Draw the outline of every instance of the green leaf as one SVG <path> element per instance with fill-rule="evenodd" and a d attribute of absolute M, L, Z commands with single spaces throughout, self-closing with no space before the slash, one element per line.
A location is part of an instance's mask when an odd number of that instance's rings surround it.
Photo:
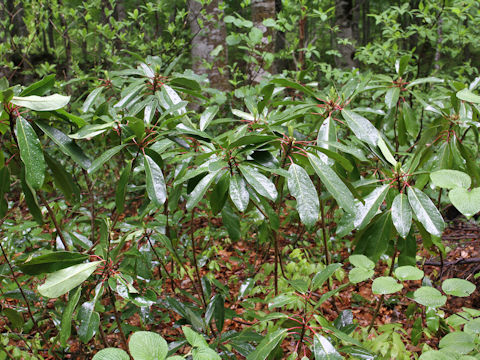
<path fill-rule="evenodd" d="M 100 318 L 99 313 L 94 311 L 95 301 L 83 303 L 78 313 L 77 317 L 80 323 L 78 330 L 78 335 L 80 339 L 83 343 L 89 342 L 98 330 L 100 323 Z"/>
<path fill-rule="evenodd" d="M 388 109 L 390 109 L 394 108 L 397 104 L 399 98 L 400 92 L 400 88 L 396 86 L 388 89 L 385 96 L 385 103 Z"/>
<path fill-rule="evenodd" d="M 189 195 L 186 206 L 187 210 L 189 211 L 193 209 L 203 197 L 208 190 L 211 184 L 212 184 L 216 177 L 223 170 L 217 170 L 208 174 L 200 180 L 193 190 Z"/>
<path fill-rule="evenodd" d="M 405 127 L 407 131 L 412 137 L 416 138 L 420 129 L 420 123 L 416 118 L 414 111 L 413 111 L 408 103 L 409 102 L 403 102 L 402 106 L 403 114 L 402 112 L 404 123 L 405 123 Z"/>
<path fill-rule="evenodd" d="M 145 125 L 144 120 L 133 116 L 128 116 L 123 119 L 124 120 L 128 121 L 128 126 L 133 132 L 137 141 L 141 141 L 143 139 L 145 132 Z"/>
<path fill-rule="evenodd" d="M 43 95 L 50 90 L 53 86 L 55 82 L 55 74 L 50 74 L 52 75 L 45 76 L 43 79 L 32 84 L 23 90 L 20 94 L 21 97 L 32 95 Z"/>
<path fill-rule="evenodd" d="M 408 187 L 408 199 L 411 207 L 416 216 L 419 221 L 425 228 L 430 234 L 440 237 L 442 235 L 445 225 L 442 217 L 438 210 L 428 196 L 426 195 L 420 190 L 414 187 Z"/>
<path fill-rule="evenodd" d="M 320 271 L 316 273 L 312 280 L 311 287 L 311 291 L 315 291 L 323 285 L 325 281 L 333 275 L 341 266 L 341 264 L 337 263 L 332 263 L 334 264 L 330 264 Z"/>
<path fill-rule="evenodd" d="M 413 299 L 418 303 L 425 306 L 435 308 L 442 306 L 446 303 L 447 298 L 443 295 L 436 289 L 432 287 L 426 286 L 422 286 L 414 292 Z"/>
<path fill-rule="evenodd" d="M 470 334 L 460 331 L 452 332 L 443 337 L 440 341 L 439 344 L 440 349 L 447 349 L 455 353 L 466 354 L 470 353 L 475 347 L 474 338 Z"/>
<path fill-rule="evenodd" d="M 354 254 L 356 255 L 350 255 L 349 258 L 350 263 L 354 266 L 368 270 L 373 270 L 375 267 L 375 263 L 369 259 L 369 258 L 364 255 L 358 254 Z"/>
<path fill-rule="evenodd" d="M 390 212 L 384 212 L 378 217 L 374 219 L 372 223 L 367 226 L 363 232 L 359 232 L 357 236 L 358 240 L 355 248 L 354 253 L 359 254 L 363 254 L 369 257 L 374 261 L 378 261 L 383 254 L 387 251 L 389 242 L 391 238 L 392 223 Z"/>
<path fill-rule="evenodd" d="M 279 329 L 275 331 L 266 335 L 263 340 L 259 343 L 256 349 L 247 356 L 247 360 L 264 360 L 274 351 L 276 347 L 280 344 L 287 334 L 288 329 Z"/>
<path fill-rule="evenodd" d="M 348 275 L 349 279 L 349 281 L 355 284 L 359 283 L 371 278 L 374 274 L 374 270 L 357 267 L 356 267 L 351 270 L 350 271 Z"/>
<path fill-rule="evenodd" d="M 96 261 L 94 262 L 84 263 L 65 268 L 48 275 L 44 284 L 39 286 L 38 290 L 41 295 L 50 298 L 55 298 L 64 294 L 79 285 L 89 277 L 95 270 L 102 261 Z"/>
<path fill-rule="evenodd" d="M 130 360 L 128 353 L 121 349 L 113 348 L 106 348 L 101 350 L 95 354 L 92 360 Z"/>
<path fill-rule="evenodd" d="M 315 360 L 342 360 L 343 358 L 337 351 L 331 343 L 326 338 L 321 335 L 317 333 L 314 338 L 314 352 Z"/>
<path fill-rule="evenodd" d="M 357 200 L 355 201 L 356 207 L 354 213 L 355 216 L 354 221 L 354 226 L 360 230 L 367 226 L 378 211 L 380 206 L 385 198 L 389 190 L 389 186 L 390 185 L 386 184 L 382 186 L 375 188 L 368 196 L 364 198 L 364 204 Z"/>
<path fill-rule="evenodd" d="M 429 77 L 425 78 L 420 78 L 415 80 L 411 82 L 407 85 L 406 86 L 407 89 L 413 86 L 425 83 L 443 83 L 444 81 L 445 80 L 434 77 Z"/>
<path fill-rule="evenodd" d="M 472 320 L 471 320 L 466 323 L 464 327 L 464 331 L 471 334 L 480 334 L 480 318 L 476 318 Z"/>
<path fill-rule="evenodd" d="M 38 256 L 28 260 L 21 264 L 17 264 L 24 274 L 35 275 L 54 272 L 83 262 L 89 258 L 89 256 L 85 254 L 61 251 L 54 252 Z"/>
<path fill-rule="evenodd" d="M 335 122 L 329 115 L 324 121 L 320 127 L 317 137 L 317 146 L 325 149 L 331 151 L 335 151 L 333 146 L 327 144 L 329 143 L 333 143 L 337 141 L 337 137 L 336 133 Z M 329 159 L 328 156 L 320 152 L 316 153 L 320 159 L 326 164 L 332 166 L 334 162 Z"/>
<path fill-rule="evenodd" d="M 129 144 L 122 144 L 114 147 L 105 151 L 97 158 L 92 162 L 91 166 L 87 170 L 89 174 L 93 174 L 95 172 L 100 169 L 100 167 L 108 161 L 114 156 L 121 151 L 124 147 L 128 145 Z"/>
<path fill-rule="evenodd" d="M 354 202 L 355 202 L 354 198 L 352 194 L 348 188 L 334 171 L 319 158 L 311 153 L 307 153 L 307 156 L 311 165 L 316 173 L 320 178 L 323 184 L 327 190 L 333 197 L 337 201 L 338 205 L 346 211 L 350 213 L 354 213 L 355 209 Z"/>
<path fill-rule="evenodd" d="M 452 189 L 459 187 L 464 189 L 468 189 L 471 184 L 471 179 L 469 175 L 463 172 L 455 170 L 446 169 L 442 169 L 431 173 L 430 176 L 431 180 L 435 186 L 443 188 Z"/>
<path fill-rule="evenodd" d="M 91 124 L 83 126 L 77 133 L 72 134 L 68 135 L 71 139 L 75 139 L 77 140 L 81 139 L 92 138 L 105 132 L 109 129 L 113 128 L 115 126 L 115 122 L 107 122 L 109 123 L 95 124 Z"/>
<path fill-rule="evenodd" d="M 205 109 L 200 118 L 199 127 L 201 131 L 204 131 L 208 126 L 211 122 L 217 113 L 219 109 L 219 107 L 215 105 L 216 106 L 210 106 Z"/>
<path fill-rule="evenodd" d="M 167 356 L 168 350 L 168 346 L 166 341 L 160 335 L 153 332 L 145 331 L 137 331 L 131 336 L 128 344 L 130 353 L 135 360 L 164 360 Z"/>
<path fill-rule="evenodd" d="M 268 304 L 268 308 L 271 309 L 283 307 L 287 305 L 295 304 L 298 300 L 298 296 L 291 293 L 285 293 L 277 296 L 271 300 Z"/>
<path fill-rule="evenodd" d="M 398 233 L 401 237 L 406 238 L 410 230 L 412 222 L 412 211 L 410 205 L 409 205 L 407 196 L 402 193 L 396 196 L 392 204 L 391 210 L 392 212 L 392 221 Z"/>
<path fill-rule="evenodd" d="M 227 229 L 229 236 L 231 240 L 236 241 L 240 239 L 242 234 L 241 233 L 241 229 L 240 220 L 237 214 L 233 210 L 229 204 L 230 203 L 226 203 L 221 212 L 222 217 L 222 221 L 224 225 Z"/>
<path fill-rule="evenodd" d="M 471 190 L 467 190 L 462 188 L 456 188 L 452 189 L 449 193 L 449 198 L 452 204 L 464 215 L 468 218 L 472 217 L 474 215 L 480 211 L 480 187 Z"/>
<path fill-rule="evenodd" d="M 369 120 L 358 114 L 352 111 L 346 110 L 345 109 L 341 111 L 342 115 L 350 129 L 351 129 L 357 138 L 361 140 L 374 147 L 378 145 L 379 134 L 377 129 L 371 124 Z"/>
<path fill-rule="evenodd" d="M 67 304 L 63 312 L 60 327 L 60 342 L 63 348 L 67 346 L 67 340 L 69 339 L 71 332 L 72 320 L 72 316 L 75 309 L 79 300 L 81 293 L 81 287 L 78 287 L 74 292 L 69 294 L 69 299 Z"/>
<path fill-rule="evenodd" d="M 221 357 L 212 349 L 208 347 L 201 347 L 199 348 L 194 348 L 192 351 L 192 359 L 195 360 L 221 360 Z"/>
<path fill-rule="evenodd" d="M 301 166 L 292 163 L 289 168 L 289 175 L 287 182 L 288 187 L 291 194 L 296 200 L 296 207 L 300 217 L 301 222 L 305 224 L 309 228 L 315 225 L 319 216 L 319 201 L 317 192 L 308 174 Z"/>
<path fill-rule="evenodd" d="M 230 149 L 246 145 L 265 144 L 274 140 L 277 140 L 278 138 L 277 136 L 265 135 L 248 134 L 248 135 L 243 136 L 231 143 L 228 147 Z"/>
<path fill-rule="evenodd" d="M 461 100 L 473 103 L 480 103 L 480 96 L 473 93 L 473 92 L 466 88 L 464 88 L 456 93 L 456 97 Z"/>
<path fill-rule="evenodd" d="M 36 222 L 41 225 L 43 224 L 43 216 L 37 200 L 35 192 L 30 185 L 26 183 L 25 176 L 25 170 L 23 166 L 22 168 L 20 178 L 22 190 L 24 194 L 25 198 L 25 202 L 26 202 L 29 210 Z"/>
<path fill-rule="evenodd" d="M 400 291 L 403 287 L 403 285 L 397 282 L 393 277 L 387 276 L 383 276 L 375 278 L 372 284 L 372 292 L 375 294 L 379 294 L 383 295 L 390 294 Z"/>
<path fill-rule="evenodd" d="M 59 130 L 50 126 L 43 122 L 37 121 L 36 124 L 60 149 L 65 155 L 69 156 L 78 164 L 84 169 L 88 169 L 91 165 L 90 159 L 86 156 L 81 148 L 68 136 Z"/>
<path fill-rule="evenodd" d="M 459 297 L 467 297 L 471 295 L 476 289 L 476 285 L 467 280 L 455 278 L 451 278 L 443 281 L 442 285 L 442 289 L 447 295 L 451 295 Z"/>
<path fill-rule="evenodd" d="M 424 272 L 421 270 L 414 266 L 408 265 L 404 265 L 406 266 L 401 266 L 395 269 L 395 275 L 398 279 L 403 281 L 410 280 L 421 280 L 424 276 Z"/>
<path fill-rule="evenodd" d="M 60 163 L 48 155 L 46 152 L 44 155 L 47 164 L 51 171 L 54 180 L 55 186 L 59 188 L 65 196 L 66 200 L 72 203 L 74 199 L 80 199 L 80 190 L 73 178 Z"/>
<path fill-rule="evenodd" d="M 126 166 L 121 173 L 120 178 L 117 184 L 116 190 L 115 201 L 117 211 L 119 214 L 123 213 L 124 209 L 125 198 L 127 189 L 128 181 L 130 176 L 133 160 L 128 162 Z"/>
<path fill-rule="evenodd" d="M 385 158 L 391 165 L 396 166 L 397 164 L 397 162 L 390 151 L 390 150 L 383 139 L 380 136 L 378 142 L 378 147 L 379 147 L 382 153 Z"/>
<path fill-rule="evenodd" d="M 396 72 L 399 76 L 403 76 L 404 73 L 409 61 L 411 60 L 411 55 L 409 54 L 405 55 L 404 54 L 401 58 L 396 60 L 395 64 L 395 68 Z"/>
<path fill-rule="evenodd" d="M 160 167 L 149 155 L 144 155 L 144 165 L 146 176 L 146 187 L 148 196 L 150 199 L 157 207 L 161 207 L 164 203 L 166 201 L 167 193 L 165 181 Z"/>
<path fill-rule="evenodd" d="M 12 104 L 23 107 L 33 110 L 38 111 L 50 111 L 60 109 L 67 105 L 70 100 L 70 96 L 63 96 L 58 94 L 54 94 L 49 96 L 38 96 L 34 95 L 23 97 L 18 97 L 14 96 L 11 101 Z"/>
<path fill-rule="evenodd" d="M 269 82 L 271 83 L 282 86 L 283 87 L 291 88 L 302 92 L 312 97 L 313 98 L 317 98 L 318 94 L 316 94 L 313 90 L 308 87 L 304 86 L 300 84 L 287 79 L 277 78 L 278 79 L 273 79 Z"/>
<path fill-rule="evenodd" d="M 426 352 L 425 352 L 420 356 L 418 360 L 451 360 L 451 358 L 447 355 L 439 351 L 435 350 L 431 350 Z"/>
<path fill-rule="evenodd" d="M 245 180 L 239 174 L 234 174 L 230 179 L 229 190 L 229 194 L 232 201 L 239 211 L 244 212 L 248 206 L 249 200 L 249 194 L 246 185 Z"/>
<path fill-rule="evenodd" d="M 44 181 L 46 166 L 41 144 L 34 130 L 27 120 L 20 116 L 18 116 L 16 122 L 16 133 L 21 159 L 25 166 L 25 178 L 27 183 L 35 190 L 39 190 L 42 186 Z"/>
<path fill-rule="evenodd" d="M 255 169 L 249 166 L 240 164 L 239 168 L 246 181 L 251 185 L 256 192 L 270 200 L 275 201 L 278 194 L 274 184 L 266 177 Z"/>
<path fill-rule="evenodd" d="M 105 87 L 101 86 L 93 90 L 87 97 L 81 109 L 83 113 L 84 113 L 88 112 L 91 108 L 95 101 L 102 92 Z"/>
<path fill-rule="evenodd" d="M 193 347 L 208 347 L 208 344 L 203 336 L 197 333 L 189 327 L 185 326 L 182 326 L 182 330 L 189 344 Z"/>

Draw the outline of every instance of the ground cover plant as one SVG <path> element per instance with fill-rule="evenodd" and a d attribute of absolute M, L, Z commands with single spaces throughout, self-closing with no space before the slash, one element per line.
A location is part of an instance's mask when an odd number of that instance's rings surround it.
<path fill-rule="evenodd" d="M 170 53 L 141 56 L 129 48 L 121 57 L 122 28 L 132 23 L 113 18 L 99 31 L 105 42 L 103 50 L 122 59 L 117 66 L 91 69 L 66 57 L 71 80 L 59 81 L 57 75 L 37 71 L 38 81 L 15 83 L 14 79 L 27 80 L 33 73 L 19 67 L 0 80 L 0 212 L 2 261 L 0 265 L 0 358 L 19 359 L 318 359 L 476 359 L 480 351 L 478 276 L 478 252 L 475 241 L 458 242 L 479 237 L 475 218 L 480 209 L 480 172 L 478 166 L 480 97 L 475 69 L 461 70 L 444 62 L 445 69 L 428 68 L 415 48 L 409 48 L 393 30 L 423 38 L 426 49 L 432 38 L 445 45 L 454 35 L 441 33 L 455 25 L 466 27 L 475 3 L 437 5 L 433 2 L 381 9 L 372 15 L 389 41 L 369 43 L 357 49 L 355 59 L 367 65 L 349 70 L 343 64 L 320 57 L 320 50 L 345 61 L 349 39 L 339 39 L 339 45 L 327 51 L 314 41 L 307 45 L 301 35 L 291 44 L 297 66 L 277 73 L 270 68 L 286 58 L 285 52 L 262 48 L 263 36 L 273 38 L 267 28 L 288 32 L 286 13 L 301 21 L 339 21 L 341 10 L 304 2 L 300 13 L 290 2 L 283 2 L 283 12 L 267 21 L 263 33 L 233 4 L 223 22 L 241 30 L 225 35 L 230 52 L 242 58 L 242 64 L 224 63 L 231 76 L 228 89 L 215 87 L 218 74 L 190 70 L 186 58 L 170 56 L 187 44 L 185 29 L 171 28 L 155 44 L 160 47 L 178 38 Z M 159 9 L 147 4 L 142 12 L 129 12 L 131 20 L 155 18 Z M 204 3 L 195 20 L 207 27 L 212 10 Z M 94 8 L 77 5 L 98 22 L 106 21 Z M 171 20 L 182 21 L 194 12 L 179 10 Z M 37 2 L 20 10 L 35 15 Z M 104 12 L 119 11 L 113 0 Z M 210 51 L 220 56 L 223 48 L 215 47 Z M 390 53 L 378 59 L 379 48 Z M 78 77 L 71 76 L 78 64 Z M 410 24 L 405 17 L 416 16 Z"/>

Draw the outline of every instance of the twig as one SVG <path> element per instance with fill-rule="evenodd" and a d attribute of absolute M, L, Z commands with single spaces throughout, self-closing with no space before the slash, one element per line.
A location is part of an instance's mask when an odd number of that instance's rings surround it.
<path fill-rule="evenodd" d="M 54 224 L 57 233 L 66 251 L 68 251 L 69 247 L 64 237 L 60 227 L 53 212 L 53 211 L 44 197 L 41 192 L 37 192 L 43 204 L 46 208 L 49 215 L 49 216 Z"/>

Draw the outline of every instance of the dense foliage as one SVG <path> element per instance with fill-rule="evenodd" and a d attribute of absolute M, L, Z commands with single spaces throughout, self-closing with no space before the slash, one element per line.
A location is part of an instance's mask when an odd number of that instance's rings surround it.
<path fill-rule="evenodd" d="M 190 5 L 179 1 L 137 2 L 131 1 L 48 2 L 32 1 L 6 1 L 0 52 L 7 58 L 0 83 L 0 186 L 1 262 L 0 324 L 7 330 L 0 332 L 0 359 L 84 358 L 103 359 L 386 359 L 476 359 L 480 349 L 480 311 L 465 307 L 452 314 L 445 305 L 457 297 L 476 296 L 477 267 L 468 279 L 443 276 L 443 260 L 450 250 L 441 239 L 446 227 L 442 209 L 451 205 L 468 221 L 480 211 L 480 171 L 478 166 L 480 101 L 476 43 L 479 5 L 474 1 L 414 1 L 396 6 L 355 1 L 352 10 L 355 36 L 342 38 L 340 1 L 281 1 L 275 18 L 263 19 L 263 33 L 250 18 L 255 2 L 220 2 L 226 42 L 208 53 L 225 66 L 215 75 L 196 65 L 187 52 L 196 37 L 188 26 Z M 397 306 L 403 311 L 403 322 L 380 321 L 382 310 Z M 214 15 L 206 2 L 195 20 L 208 27 Z M 426 256 L 438 256 L 442 263 L 440 272 L 425 272 Z M 357 318 L 353 303 L 360 302 L 370 315 L 366 323 Z M 280 33 L 284 46 L 268 49 L 261 47 L 265 38 L 272 43 Z M 230 89 L 219 88 L 212 78 L 227 75 Z M 372 303 L 363 296 L 362 288 L 371 289 Z M 317 31 L 329 34 L 330 40 L 313 35 Z M 352 64 L 344 56 L 353 48 Z"/>

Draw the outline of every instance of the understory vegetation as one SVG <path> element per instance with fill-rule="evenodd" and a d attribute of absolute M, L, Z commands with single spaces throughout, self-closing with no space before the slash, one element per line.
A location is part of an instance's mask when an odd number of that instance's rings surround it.
<path fill-rule="evenodd" d="M 148 2 L 109 0 L 60 2 L 31 1 L 2 3 L 0 54 L 5 57 L 0 77 L 0 359 L 92 359 L 97 360 L 264 359 L 480 359 L 479 229 L 476 219 L 480 210 L 478 37 L 480 6 L 476 1 L 414 1 L 373 5 L 367 0 Z M 223 41 L 211 45 L 207 36 L 220 28 Z M 259 5 L 273 4 L 273 14 L 260 15 Z M 209 46 L 203 54 L 198 39 Z"/>

